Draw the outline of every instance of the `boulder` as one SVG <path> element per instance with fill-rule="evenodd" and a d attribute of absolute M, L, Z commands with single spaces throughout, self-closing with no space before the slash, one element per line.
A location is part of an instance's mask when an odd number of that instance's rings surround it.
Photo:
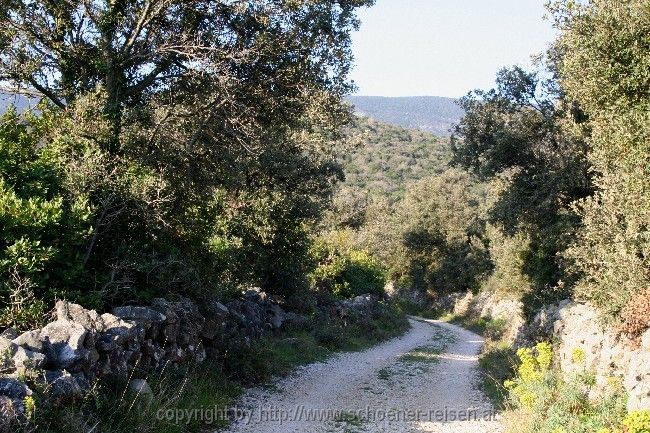
<path fill-rule="evenodd" d="M 279 329 L 282 325 L 286 318 L 286 315 L 283 309 L 279 305 L 273 304 L 269 304 L 265 310 L 267 314 L 267 322 L 271 327 L 273 329 Z"/>
<path fill-rule="evenodd" d="M 0 337 L 0 358 L 11 358 L 15 354 L 18 347 L 14 342 L 4 337 Z"/>
<path fill-rule="evenodd" d="M 16 379 L 12 378 L 2 378 L 0 381 L 0 396 L 4 396 L 9 398 L 13 400 L 22 400 L 26 397 L 32 395 L 32 392 L 27 385 L 20 381 Z"/>
<path fill-rule="evenodd" d="M 28 350 L 22 347 L 18 347 L 16 352 L 13 357 L 13 362 L 16 368 L 20 373 L 24 373 L 28 371 L 38 370 L 42 368 L 46 361 L 45 355 L 41 353 Z"/>
<path fill-rule="evenodd" d="M 143 306 L 125 306 L 121 307 L 115 307 L 111 313 L 121 319 L 142 323 L 147 325 L 164 323 L 167 319 L 165 315 L 152 308 Z"/>
<path fill-rule="evenodd" d="M 89 331 L 94 332 L 103 330 L 104 324 L 101 316 L 94 310 L 85 310 L 82 306 L 64 301 L 58 301 L 55 306 L 57 320 L 62 321 L 68 321 L 73 322 L 82 326 Z"/>
<path fill-rule="evenodd" d="M 138 401 L 148 404 L 152 401 L 154 396 L 151 388 L 145 379 L 134 379 L 130 381 L 127 389 L 130 396 L 134 398 Z"/>
<path fill-rule="evenodd" d="M 215 339 L 218 335 L 224 331 L 228 317 L 230 313 L 227 307 L 219 302 L 215 302 L 208 303 L 208 304 L 205 308 L 205 320 L 201 332 L 201 336 L 209 340 Z"/>
<path fill-rule="evenodd" d="M 26 349 L 31 351 L 43 353 L 45 349 L 43 340 L 41 337 L 41 330 L 34 330 L 32 331 L 28 331 L 16 337 L 13 341 L 13 343 Z"/>
<path fill-rule="evenodd" d="M 14 339 L 18 336 L 18 332 L 13 328 L 9 328 L 0 333 L 0 338 L 4 338 L 9 340 L 13 340 Z"/>
<path fill-rule="evenodd" d="M 106 313 L 101 316 L 103 324 L 103 331 L 95 335 L 96 349 L 101 352 L 106 352 L 114 350 L 119 346 L 123 346 L 127 345 L 134 340 L 138 340 L 144 336 L 143 330 L 133 323 L 125 321 L 114 315 Z"/>
<path fill-rule="evenodd" d="M 41 331 L 40 336 L 44 341 L 46 348 L 48 364 L 55 369 L 68 369 L 85 360 L 88 355 L 88 351 L 84 346 L 84 342 L 88 331 L 81 325 L 73 322 L 61 320 L 57 320 L 46 325 Z"/>
<path fill-rule="evenodd" d="M 53 403 L 59 405 L 66 405 L 73 404 L 83 398 L 83 391 L 76 378 L 65 371 L 47 371 L 45 374 L 46 387 L 48 395 Z"/>

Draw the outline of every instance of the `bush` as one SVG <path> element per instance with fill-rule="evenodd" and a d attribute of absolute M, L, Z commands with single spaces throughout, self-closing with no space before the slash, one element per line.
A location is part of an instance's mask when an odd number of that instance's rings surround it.
<path fill-rule="evenodd" d="M 370 255 L 367 251 L 361 250 L 353 246 L 349 236 L 344 230 L 340 232 L 332 232 L 318 239 L 312 250 L 312 255 L 317 265 L 310 277 L 311 284 L 318 290 L 324 291 L 340 297 L 349 298 L 363 294 L 373 294 L 383 297 L 386 280 L 384 269 L 375 258 Z"/>
<path fill-rule="evenodd" d="M 621 313 L 622 324 L 621 331 L 633 338 L 639 338 L 650 326 L 650 289 L 647 289 L 632 296 L 623 309 Z"/>
<path fill-rule="evenodd" d="M 641 410 L 639 411 L 634 411 L 627 415 L 622 424 L 627 428 L 628 433 L 650 433 L 650 410 Z"/>
<path fill-rule="evenodd" d="M 576 208 L 585 223 L 567 254 L 582 277 L 576 289 L 577 296 L 596 305 L 614 321 L 618 322 L 623 308 L 639 301 L 638 295 L 650 286 L 650 181 L 647 170 L 650 165 L 650 99 L 648 94 L 650 51 L 646 48 L 650 42 L 650 12 L 646 0 L 576 2 L 565 0 L 555 2 L 557 21 L 561 24 L 563 32 L 558 42 L 558 50 L 563 55 L 559 70 L 563 88 L 582 108 L 589 117 L 589 126 L 592 131 L 591 148 L 588 156 L 593 168 L 597 190 L 594 196 L 578 202 Z M 626 326 L 638 327 L 633 320 Z"/>
<path fill-rule="evenodd" d="M 83 279 L 83 251 L 92 229 L 91 207 L 87 197 L 70 195 L 65 186 L 63 154 L 66 148 L 66 143 L 56 142 L 45 145 L 41 143 L 47 130 L 51 128 L 55 119 L 51 116 L 19 118 L 12 110 L 0 117 L 0 228 L 0 298 L 2 302 L 0 312 L 0 326 L 30 327 L 43 320 L 43 301 L 48 303 L 56 297 L 64 296 Z"/>
<path fill-rule="evenodd" d="M 590 391 L 594 384 L 593 375 L 586 371 L 580 372 L 568 380 L 563 380 L 551 369 L 553 355 L 551 345 L 547 343 L 539 343 L 533 348 L 522 348 L 517 353 L 520 361 L 515 379 L 505 382 L 506 388 L 510 390 L 510 411 L 506 416 L 509 426 L 509 431 L 520 433 L 584 433 L 620 431 L 625 414 L 625 397 L 619 381 L 612 381 L 602 397 L 594 400 L 589 399 Z"/>

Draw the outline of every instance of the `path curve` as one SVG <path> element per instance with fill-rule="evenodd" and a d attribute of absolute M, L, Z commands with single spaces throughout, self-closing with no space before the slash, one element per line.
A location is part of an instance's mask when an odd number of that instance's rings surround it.
<path fill-rule="evenodd" d="M 410 318 L 411 329 L 404 335 L 362 352 L 346 353 L 331 358 L 326 362 L 313 364 L 299 369 L 290 376 L 274 383 L 272 387 L 250 389 L 244 396 L 237 409 L 239 419 L 227 431 L 233 433 L 269 433 L 372 432 L 496 433 L 503 431 L 494 411 L 477 387 L 479 381 L 478 358 L 483 342 L 482 337 L 455 325 L 439 321 Z"/>

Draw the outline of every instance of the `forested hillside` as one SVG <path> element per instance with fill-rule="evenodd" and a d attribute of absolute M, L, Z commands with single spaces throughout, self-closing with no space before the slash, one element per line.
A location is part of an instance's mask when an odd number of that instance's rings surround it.
<path fill-rule="evenodd" d="M 367 116 L 379 121 L 412 129 L 427 131 L 439 136 L 450 136 L 452 124 L 458 123 L 464 112 L 455 99 L 435 96 L 401 97 L 357 96 L 349 96 L 345 99 L 354 105 L 356 114 Z"/>
<path fill-rule="evenodd" d="M 408 184 L 427 176 L 438 174 L 445 170 L 451 158 L 451 150 L 448 139 L 425 132 L 380 122 L 364 117 L 356 117 L 347 132 L 349 150 L 343 153 L 340 157 L 345 176 L 344 186 L 362 190 L 369 194 L 383 195 L 394 199 L 402 196 Z"/>

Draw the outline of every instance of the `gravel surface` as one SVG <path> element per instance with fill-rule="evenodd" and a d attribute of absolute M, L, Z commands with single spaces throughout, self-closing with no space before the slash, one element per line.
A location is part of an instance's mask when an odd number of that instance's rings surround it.
<path fill-rule="evenodd" d="M 479 379 L 478 357 L 483 341 L 479 336 L 455 325 L 437 321 L 411 318 L 411 330 L 404 335 L 363 352 L 341 354 L 323 363 L 313 364 L 299 369 L 289 377 L 276 382 L 269 387 L 252 389 L 245 394 L 237 410 L 239 418 L 228 431 L 233 433 L 344 432 L 397 432 L 490 433 L 503 431 L 491 406 L 477 388 Z"/>

